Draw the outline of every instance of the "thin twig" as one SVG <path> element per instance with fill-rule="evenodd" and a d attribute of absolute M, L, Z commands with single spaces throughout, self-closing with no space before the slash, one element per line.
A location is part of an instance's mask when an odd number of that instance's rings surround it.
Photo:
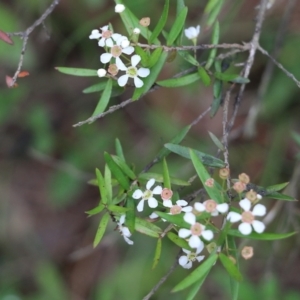
<path fill-rule="evenodd" d="M 5 33 L 9 36 L 20 36 L 23 40 L 21 52 L 17 69 L 14 75 L 10 84 L 10 87 L 14 86 L 15 83 L 23 65 L 24 56 L 26 51 L 29 36 L 35 28 L 42 24 L 47 17 L 51 14 L 55 7 L 59 4 L 60 0 L 54 0 L 41 16 L 39 19 L 38 19 L 30 26 L 24 31 L 23 32 L 19 32 Z"/>

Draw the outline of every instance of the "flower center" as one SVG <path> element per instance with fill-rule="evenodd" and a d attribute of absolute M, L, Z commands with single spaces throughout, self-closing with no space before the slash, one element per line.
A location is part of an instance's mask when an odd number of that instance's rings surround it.
<path fill-rule="evenodd" d="M 114 45 L 111 49 L 111 53 L 113 57 L 119 57 L 122 53 L 122 48 L 120 46 Z"/>
<path fill-rule="evenodd" d="M 188 254 L 187 255 L 188 260 L 194 262 L 196 259 L 196 253 L 192 252 Z"/>
<path fill-rule="evenodd" d="M 112 36 L 112 32 L 109 30 L 104 31 L 102 33 L 102 37 L 104 37 L 106 39 L 110 38 Z"/>
<path fill-rule="evenodd" d="M 248 199 L 253 203 L 257 198 L 257 193 L 251 189 L 250 191 L 246 193 L 246 198 Z"/>
<path fill-rule="evenodd" d="M 162 190 L 161 197 L 163 200 L 168 200 L 172 197 L 173 193 L 172 190 L 168 189 L 169 188 L 165 188 Z"/>
<path fill-rule="evenodd" d="M 205 204 L 206 211 L 210 213 L 216 210 L 217 205 L 215 201 L 213 200 L 207 200 Z"/>
<path fill-rule="evenodd" d="M 196 224 L 192 225 L 190 230 L 191 230 L 192 235 L 200 236 L 202 233 L 202 227 L 200 223 L 194 223 Z"/>
<path fill-rule="evenodd" d="M 255 219 L 253 214 L 251 213 L 253 212 L 247 211 L 246 211 L 242 213 L 242 221 L 246 223 L 252 224 L 252 223 L 254 220 Z"/>
<path fill-rule="evenodd" d="M 119 71 L 116 65 L 117 64 L 110 64 L 108 70 L 109 73 L 114 76 L 117 75 L 118 71 Z"/>
<path fill-rule="evenodd" d="M 147 190 L 145 191 L 143 196 L 144 200 L 148 200 L 151 196 L 152 198 L 152 191 L 151 190 Z"/>
<path fill-rule="evenodd" d="M 205 185 L 209 187 L 213 187 L 214 185 L 214 179 L 212 178 L 210 178 L 206 180 Z"/>
<path fill-rule="evenodd" d="M 133 78 L 137 76 L 137 68 L 132 66 L 127 69 L 126 73 L 129 77 Z"/>
<path fill-rule="evenodd" d="M 170 209 L 170 213 L 173 215 L 180 214 L 182 210 L 182 206 L 181 208 L 179 205 L 175 205 Z"/>

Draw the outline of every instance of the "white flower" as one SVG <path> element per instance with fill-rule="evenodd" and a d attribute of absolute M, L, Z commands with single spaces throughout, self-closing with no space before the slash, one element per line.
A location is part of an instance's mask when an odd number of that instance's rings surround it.
<path fill-rule="evenodd" d="M 193 40 L 197 38 L 200 33 L 200 25 L 196 26 L 198 27 L 190 27 L 184 30 L 185 35 L 188 39 Z"/>
<path fill-rule="evenodd" d="M 136 67 L 139 62 L 140 62 L 141 58 L 139 55 L 133 55 L 131 58 L 131 66 L 127 67 L 121 62 L 121 64 L 119 60 L 119 66 L 117 60 L 116 63 L 117 65 L 120 70 L 125 71 L 126 71 L 126 74 L 119 77 L 118 79 L 118 83 L 121 87 L 125 86 L 129 78 L 133 78 L 134 80 L 134 85 L 138 88 L 142 87 L 144 83 L 143 82 L 138 76 L 142 77 L 146 77 L 150 74 L 150 70 L 147 68 L 141 68 L 137 69 Z"/>
<path fill-rule="evenodd" d="M 172 205 L 170 208 L 170 213 L 168 214 L 177 215 L 175 214 L 180 214 L 182 211 L 187 213 L 188 212 L 192 212 L 192 208 L 193 209 L 191 206 L 187 206 L 188 204 L 188 202 L 184 200 L 177 200 L 176 203 L 176 205 Z"/>
<path fill-rule="evenodd" d="M 128 238 L 132 235 L 131 234 L 128 228 L 128 227 L 123 226 L 123 225 L 125 222 L 125 215 L 126 214 L 122 215 L 121 216 L 118 223 L 116 224 L 118 224 L 118 228 L 121 234 L 124 238 L 124 239 L 129 245 L 133 245 L 131 244 L 135 243 Z"/>
<path fill-rule="evenodd" d="M 132 196 L 135 199 L 141 199 L 137 206 L 137 210 L 140 212 L 143 211 L 144 207 L 144 202 L 148 200 L 148 203 L 149 207 L 154 208 L 156 208 L 158 205 L 158 201 L 152 196 L 156 194 L 161 194 L 162 188 L 161 186 L 157 186 L 152 190 L 150 190 L 153 185 L 154 185 L 155 181 L 153 178 L 149 180 L 146 185 L 146 191 L 143 192 L 143 191 L 139 189 L 135 190 L 135 191 Z"/>
<path fill-rule="evenodd" d="M 199 236 L 201 236 L 205 239 L 209 241 L 213 238 L 213 232 L 210 230 L 205 230 L 205 226 L 201 224 L 196 222 L 196 216 L 192 213 L 187 213 L 185 214 L 184 219 L 186 222 L 192 225 L 190 229 L 186 229 L 184 228 L 180 229 L 178 233 L 179 237 L 184 238 L 186 238 L 190 236 L 189 241 L 189 246 L 192 248 L 197 248 L 202 244 L 203 246 L 203 243 Z"/>
<path fill-rule="evenodd" d="M 101 68 L 102 69 L 98 69 L 97 72 L 98 76 L 100 77 L 104 77 L 106 74 L 107 73 L 105 69 Z"/>
<path fill-rule="evenodd" d="M 134 52 L 134 48 L 132 46 L 126 46 L 128 40 L 126 37 L 120 35 L 116 40 L 116 45 L 113 45 L 110 49 L 110 53 L 103 53 L 100 57 L 100 61 L 105 64 L 109 62 L 113 56 L 116 60 L 116 64 L 119 69 L 121 69 L 119 65 L 123 66 L 124 65 L 121 60 L 120 57 L 122 53 L 129 55 L 130 55 Z M 124 45 L 127 47 L 125 47 L 121 46 Z"/>
<path fill-rule="evenodd" d="M 229 207 L 227 203 L 217 204 L 216 201 L 210 199 L 202 203 L 198 202 L 194 204 L 194 208 L 198 211 L 201 212 L 205 211 L 211 214 L 211 216 L 216 216 L 220 213 L 225 213 L 227 212 Z"/>
<path fill-rule="evenodd" d="M 122 4 L 117 4 L 115 7 L 115 11 L 116 13 L 120 13 L 124 11 L 125 10 L 125 6 Z"/>
<path fill-rule="evenodd" d="M 100 31 L 96 29 L 91 31 L 93 32 L 91 34 L 89 37 L 91 39 L 100 39 L 98 43 L 98 45 L 102 47 L 106 46 L 111 47 L 114 45 L 114 41 L 118 40 L 122 35 L 117 33 L 114 33 L 110 30 L 108 25 L 107 25 L 100 28 L 102 32 L 100 34 Z"/>
<path fill-rule="evenodd" d="M 242 221 L 238 228 L 240 232 L 244 235 L 249 235 L 252 231 L 252 227 L 257 233 L 261 233 L 265 230 L 265 226 L 264 223 L 255 219 L 256 216 L 264 216 L 266 213 L 266 207 L 260 204 L 258 204 L 254 206 L 252 211 L 250 211 L 251 206 L 251 202 L 247 199 L 245 198 L 239 202 L 240 207 L 245 211 L 241 214 L 239 214 L 235 212 L 231 212 L 227 215 L 227 219 L 231 222 L 233 223 L 235 222 Z"/>
<path fill-rule="evenodd" d="M 189 269 L 192 267 L 192 263 L 196 261 L 196 260 L 199 262 L 204 259 L 204 256 L 198 256 L 199 253 L 203 250 L 204 246 L 202 243 L 194 252 L 184 249 L 181 250 L 187 254 L 185 255 L 180 256 L 179 260 L 179 264 L 184 268 Z"/>
<path fill-rule="evenodd" d="M 98 29 L 94 29 L 93 31 L 92 29 L 91 36 L 90 34 L 89 39 L 99 39 L 101 36 L 101 34 Z"/>
<path fill-rule="evenodd" d="M 133 31 L 134 34 L 140 34 L 140 32 L 141 32 L 139 28 L 134 28 Z"/>

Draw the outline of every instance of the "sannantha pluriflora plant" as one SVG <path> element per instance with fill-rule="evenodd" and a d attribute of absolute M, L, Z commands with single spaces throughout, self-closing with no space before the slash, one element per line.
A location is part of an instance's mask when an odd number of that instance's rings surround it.
<path fill-rule="evenodd" d="M 202 118 L 198 119 L 184 128 L 157 155 L 145 169 L 138 173 L 126 161 L 120 141 L 116 138 L 116 155 L 104 154 L 106 164 L 103 172 L 96 168 L 96 178 L 93 182 L 99 187 L 101 198 L 99 205 L 86 213 L 90 215 L 102 214 L 94 242 L 94 248 L 99 244 L 106 230 L 109 221 L 115 222 L 118 231 L 128 245 L 134 246 L 135 234 L 140 233 L 157 239 L 157 246 L 154 254 L 153 267 L 157 265 L 160 258 L 163 240 L 167 238 L 180 250 L 174 263 L 186 269 L 196 268 L 189 275 L 176 285 L 172 291 L 179 291 L 198 283 L 197 290 L 199 290 L 204 280 L 218 260 L 233 279 L 232 292 L 236 298 L 238 287 L 238 282 L 242 280 L 238 262 L 239 258 L 250 259 L 255 251 L 247 244 L 240 250 L 236 245 L 236 239 L 241 238 L 265 240 L 274 240 L 288 237 L 295 233 L 266 233 L 266 225 L 263 221 L 268 212 L 263 200 L 269 198 L 292 201 L 292 197 L 279 193 L 287 184 L 280 184 L 265 188 L 251 183 L 248 174 L 242 173 L 234 178 L 230 172 L 228 160 L 227 140 L 228 132 L 224 133 L 223 142 L 211 133 L 212 141 L 223 154 L 225 162 L 218 158 L 200 151 L 179 145 L 192 126 Z M 118 0 L 114 11 L 120 15 L 129 36 L 114 32 L 111 25 L 105 24 L 100 28 L 92 30 L 89 38 L 96 41 L 103 52 L 100 56 L 101 67 L 96 70 L 57 67 L 60 72 L 80 76 L 97 76 L 106 80 L 86 89 L 85 92 L 102 92 L 101 98 L 91 118 L 74 126 L 92 122 L 115 110 L 115 106 L 104 112 L 112 95 L 122 93 L 126 87 L 134 87 L 133 95 L 129 102 L 139 99 L 142 95 L 157 87 L 173 87 L 184 86 L 200 79 L 207 87 L 211 84 L 211 77 L 214 77 L 214 101 L 210 108 L 212 118 L 221 105 L 220 98 L 223 82 L 234 82 L 238 84 L 246 84 L 249 80 L 244 76 L 224 73 L 226 69 L 216 57 L 217 52 L 215 46 L 219 40 L 219 24 L 216 18 L 210 18 L 206 27 L 212 26 L 212 44 L 202 49 L 211 49 L 207 61 L 200 63 L 196 60 L 197 39 L 201 30 L 199 25 L 185 28 L 187 9 L 183 1 L 177 1 L 177 17 L 170 31 L 163 33 L 167 46 L 162 45 L 158 38 L 162 33 L 168 16 L 169 0 L 166 1 L 161 16 L 152 33 L 149 28 L 150 18 L 146 17 L 139 20 L 122 2 Z M 157 81 L 157 77 L 168 57 L 169 52 L 178 52 L 181 57 L 193 67 L 187 72 L 166 80 Z M 176 178 L 170 176 L 166 158 L 171 152 L 190 160 L 197 175 L 189 179 Z M 184 196 L 184 188 L 197 179 L 200 186 L 194 194 Z M 158 162 L 162 163 L 162 173 L 149 173 L 150 168 Z M 183 36 L 194 46 L 181 46 Z M 147 40 L 147 44 L 138 43 L 140 36 Z M 191 294 L 196 295 L 197 291 L 193 287 Z M 192 49 L 194 55 L 189 54 Z"/>

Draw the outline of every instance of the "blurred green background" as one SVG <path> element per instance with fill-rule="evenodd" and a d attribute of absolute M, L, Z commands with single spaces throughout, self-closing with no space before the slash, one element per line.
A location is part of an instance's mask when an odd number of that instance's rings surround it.
<path fill-rule="evenodd" d="M 98 215 L 88 219 L 84 212 L 96 206 L 99 200 L 98 189 L 86 183 L 94 177 L 94 168 L 104 169 L 103 151 L 114 153 L 115 137 L 120 138 L 126 157 L 140 171 L 152 160 L 157 152 L 184 126 L 190 123 L 209 106 L 212 100 L 212 90 L 196 83 L 183 89 L 161 89 L 149 94 L 141 100 L 89 125 L 73 129 L 72 125 L 89 117 L 93 112 L 99 98 L 99 94 L 82 94 L 83 89 L 97 82 L 97 78 L 79 78 L 58 73 L 53 67 L 61 66 L 97 69 L 102 67 L 98 57 L 101 53 L 96 41 L 87 38 L 93 29 L 112 23 L 116 32 L 126 33 L 118 15 L 114 13 L 114 0 L 94 0 L 76 1 L 64 0 L 58 5 L 42 27 L 37 28 L 30 36 L 23 67 L 31 75 L 18 80 L 18 88 L 8 89 L 5 84 L 5 75 L 12 76 L 16 70 L 21 47 L 21 40 L 15 36 L 13 46 L 0 42 L 0 179 L 0 300 L 121 299 L 142 299 L 169 269 L 178 252 L 169 241 L 163 241 L 162 258 L 155 270 L 151 269 L 156 240 L 134 234 L 134 247 L 127 246 L 112 222 L 100 246 L 93 250 L 92 244 L 99 220 Z M 268 60 L 258 52 L 250 77 L 234 129 L 229 149 L 232 177 L 244 172 L 249 174 L 253 183 L 264 186 L 289 181 L 294 184 L 285 192 L 299 199 L 299 163 L 296 157 L 300 147 L 292 140 L 291 132 L 299 132 L 300 120 L 299 88 L 276 67 L 264 96 L 257 124 L 257 134 L 251 138 L 245 138 L 242 133 L 250 107 L 255 103 L 262 75 Z M 247 241 L 247 245 L 254 247 L 255 255 L 251 260 L 241 262 L 245 276 L 238 299 L 277 299 L 292 300 L 300 299 L 300 278 L 299 234 L 291 238 L 277 242 L 261 242 Z M 227 0 L 219 17 L 221 28 L 221 41 L 228 43 L 250 41 L 253 32 L 257 1 Z M 0 4 L 0 30 L 8 32 L 21 31 L 31 25 L 44 11 L 51 1 L 3 0 Z M 300 48 L 299 22 L 300 4 L 297 0 L 286 26 L 278 59 L 296 78 L 300 78 L 299 58 Z M 206 117 L 190 131 L 183 144 L 213 155 L 218 153 L 209 137 L 208 130 L 220 137 L 222 133 L 222 110 L 212 119 Z M 230 299 L 229 278 L 220 266 L 216 264 L 197 299 Z M 270 232 L 287 232 L 299 229 L 299 206 L 297 202 L 283 204 L 267 227 Z M 287 1 L 278 0 L 267 13 L 261 40 L 261 46 L 271 52 Z M 140 18 L 150 16 L 152 29 L 160 16 L 164 1 L 124 0 L 125 4 Z M 171 288 L 189 272 L 178 268 L 151 299 L 185 299 L 186 293 L 170 294 Z M 186 180 L 194 174 L 190 161 L 171 155 L 168 162 L 173 175 Z M 186 27 L 201 24 L 206 0 L 186 0 L 189 10 Z M 167 78 L 188 67 L 179 57 L 163 69 L 160 78 Z M 170 31 L 175 15 L 175 0 L 171 0 L 171 10 L 166 28 Z M 111 99 L 111 106 L 130 98 L 130 91 Z M 202 28 L 199 43 L 209 43 L 210 31 Z M 196 181 L 192 187 L 181 191 L 181 198 L 200 187 Z M 198 51 L 198 59 L 204 60 L 208 52 Z M 266 199 L 265 203 L 271 210 L 275 205 L 274 201 Z M 241 62 L 247 57 L 243 54 L 236 57 L 237 62 Z M 161 173 L 161 165 L 156 165 L 153 170 Z"/>

